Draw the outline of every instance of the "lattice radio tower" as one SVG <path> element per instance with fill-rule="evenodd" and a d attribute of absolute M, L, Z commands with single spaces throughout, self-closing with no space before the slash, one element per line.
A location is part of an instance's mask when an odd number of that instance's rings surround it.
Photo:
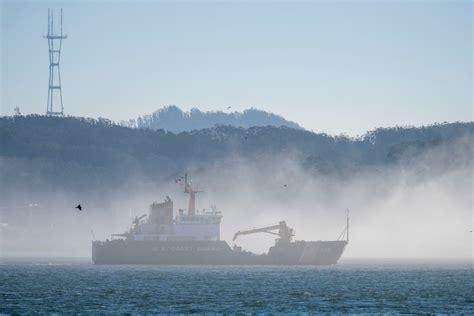
<path fill-rule="evenodd" d="M 47 35 L 42 36 L 48 40 L 49 56 L 49 72 L 48 95 L 46 115 L 55 116 L 62 116 L 64 112 L 61 84 L 60 69 L 60 60 L 62 44 L 62 40 L 67 38 L 67 35 L 63 35 L 62 23 L 63 12 L 61 7 L 59 34 L 55 32 L 54 25 L 54 14 L 53 9 L 48 9 L 48 30 Z M 55 109 L 60 105 L 60 110 Z"/>

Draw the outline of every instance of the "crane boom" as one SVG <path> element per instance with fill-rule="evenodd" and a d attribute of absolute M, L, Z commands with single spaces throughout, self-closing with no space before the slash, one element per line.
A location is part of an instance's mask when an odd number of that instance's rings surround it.
<path fill-rule="evenodd" d="M 271 234 L 279 236 L 279 240 L 281 241 L 285 241 L 290 242 L 292 237 L 294 236 L 294 230 L 287 226 L 285 221 L 281 221 L 278 225 L 274 225 L 261 228 L 251 229 L 247 230 L 239 231 L 234 234 L 233 241 L 235 241 L 239 235 L 248 235 L 250 234 L 262 232 Z M 278 232 L 273 232 L 273 231 L 278 229 Z"/>

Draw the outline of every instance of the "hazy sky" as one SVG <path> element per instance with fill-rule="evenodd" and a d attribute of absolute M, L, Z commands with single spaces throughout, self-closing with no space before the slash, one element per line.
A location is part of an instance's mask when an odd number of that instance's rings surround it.
<path fill-rule="evenodd" d="M 142 1 L 138 2 L 86 1 L 1 1 L 1 114 L 12 115 L 15 104 L 19 106 L 23 114 L 34 113 L 44 114 L 46 110 L 48 63 L 47 41 L 41 37 L 47 29 L 47 7 L 64 8 L 64 30 L 70 37 L 64 41 L 61 68 L 65 114 L 123 120 L 150 113 L 160 107 L 175 104 L 186 110 L 195 107 L 205 110 L 223 110 L 229 105 L 234 110 L 242 110 L 252 106 L 279 114 L 315 132 L 361 134 L 376 127 L 400 125 L 420 125 L 446 121 L 471 121 L 473 116 L 472 101 L 472 3 L 468 1 L 313 1 L 302 2 L 284 1 Z"/>

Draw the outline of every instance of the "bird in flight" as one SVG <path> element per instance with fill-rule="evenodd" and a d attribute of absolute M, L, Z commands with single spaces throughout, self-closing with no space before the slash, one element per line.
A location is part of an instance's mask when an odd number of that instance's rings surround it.
<path fill-rule="evenodd" d="M 284 187 L 287 187 L 286 183 L 285 185 L 284 183 Z"/>
<path fill-rule="evenodd" d="M 79 209 L 79 211 L 82 211 L 82 207 L 81 204 L 78 204 L 75 208 Z"/>
<path fill-rule="evenodd" d="M 227 110 L 231 109 L 231 106 L 229 106 L 228 105 Z"/>

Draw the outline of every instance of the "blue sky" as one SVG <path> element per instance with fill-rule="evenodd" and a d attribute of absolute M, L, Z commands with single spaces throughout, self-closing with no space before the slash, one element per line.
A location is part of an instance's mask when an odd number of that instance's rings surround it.
<path fill-rule="evenodd" d="M 468 1 L 275 1 L 148 1 L 130 2 L 94 1 L 16 1 L 2 0 L 1 8 L 1 114 L 11 115 L 16 104 L 24 114 L 35 113 L 44 114 L 46 110 L 48 71 L 47 42 L 40 36 L 47 32 L 47 7 L 64 8 L 64 30 L 70 37 L 64 41 L 61 68 L 65 114 L 125 120 L 149 113 L 165 105 L 175 104 L 186 110 L 195 107 L 205 110 L 224 110 L 229 105 L 234 110 L 242 110 L 252 106 L 279 114 L 311 130 L 333 134 L 359 135 L 377 127 L 401 125 L 422 125 L 446 121 L 472 121 L 472 3 Z"/>

